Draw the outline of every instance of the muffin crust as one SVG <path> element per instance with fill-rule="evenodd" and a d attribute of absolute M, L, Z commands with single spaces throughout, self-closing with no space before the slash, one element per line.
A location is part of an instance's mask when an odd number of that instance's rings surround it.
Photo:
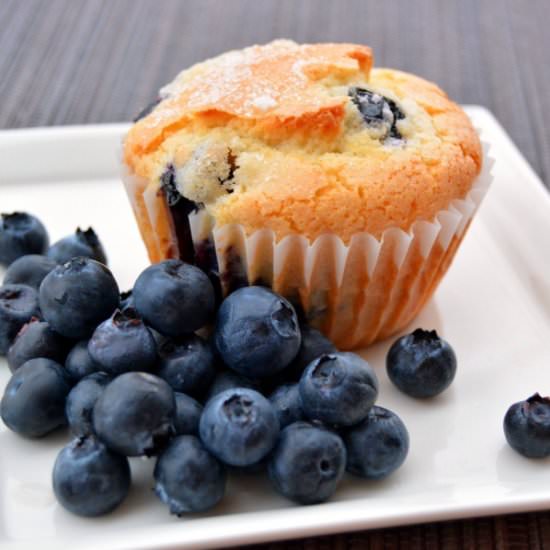
<path fill-rule="evenodd" d="M 151 113 L 133 126 L 124 143 L 124 159 L 131 172 L 146 180 L 151 192 L 158 190 L 168 167 L 173 167 L 176 188 L 188 200 L 204 206 L 217 226 L 234 223 L 242 225 L 248 235 L 261 228 L 273 229 L 278 240 L 292 233 L 304 234 L 310 241 L 325 233 L 336 233 L 347 243 L 353 234 L 364 231 L 378 237 L 391 226 L 408 231 L 417 219 L 432 220 L 438 212 L 467 194 L 482 166 L 480 141 L 467 116 L 437 86 L 413 75 L 389 69 L 373 69 L 370 48 L 349 44 L 298 45 L 289 41 L 277 41 L 270 44 L 228 53 L 190 68 L 161 90 L 161 101 Z M 359 88 L 386 98 L 380 122 L 367 123 L 350 91 Z M 387 109 L 392 101 L 404 116 L 399 119 Z"/>

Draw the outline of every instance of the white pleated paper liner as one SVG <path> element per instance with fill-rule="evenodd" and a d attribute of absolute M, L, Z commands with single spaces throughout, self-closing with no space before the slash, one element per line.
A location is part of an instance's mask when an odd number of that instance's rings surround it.
<path fill-rule="evenodd" d="M 339 349 L 352 349 L 365 346 L 399 331 L 409 323 L 431 296 L 448 268 L 463 237 L 491 182 L 490 170 L 493 162 L 487 155 L 489 147 L 483 142 L 484 161 L 482 170 L 465 199 L 455 200 L 430 221 L 418 220 L 408 232 L 395 228 L 388 228 L 379 239 L 366 232 L 354 234 L 347 245 L 335 234 L 323 234 L 310 243 L 304 235 L 289 235 L 277 241 L 273 230 L 263 229 L 247 235 L 242 225 L 234 224 L 214 228 L 212 219 L 205 210 L 196 211 L 188 217 L 196 253 L 207 247 L 214 249 L 223 289 L 226 293 L 243 284 L 262 284 L 287 297 L 300 309 L 310 324 L 323 331 Z M 175 229 L 163 196 L 156 186 L 125 171 L 123 179 L 151 261 L 180 257 Z"/>

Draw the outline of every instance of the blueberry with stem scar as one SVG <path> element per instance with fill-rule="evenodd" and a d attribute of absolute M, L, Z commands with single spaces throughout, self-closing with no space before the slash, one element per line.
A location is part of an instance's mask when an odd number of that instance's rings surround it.
<path fill-rule="evenodd" d="M 151 371 L 157 362 L 157 354 L 155 342 L 153 336 L 133 308 L 127 308 L 121 312 L 118 308 L 110 318 L 101 323 L 95 330 L 88 343 L 88 351 L 92 360 L 99 365 L 99 369 L 115 376 L 130 371 Z"/>
<path fill-rule="evenodd" d="M 51 245 L 47 253 L 48 258 L 53 260 L 60 264 L 64 263 L 75 257 L 88 257 L 106 265 L 107 259 L 104 249 L 94 229 L 90 227 L 86 230 L 76 229 L 75 233 L 64 238 Z"/>
<path fill-rule="evenodd" d="M 504 430 L 506 439 L 511 447 L 523 456 L 530 458 L 544 458 L 550 456 L 550 398 L 541 396 L 537 393 L 523 401 L 517 402 L 508 409 L 504 419 Z"/>
<path fill-rule="evenodd" d="M 200 420 L 199 431 L 201 439 L 209 451 L 224 463 L 235 466 L 246 466 L 257 463 L 271 451 L 276 442 L 279 431 L 279 424 L 275 410 L 269 401 L 259 393 L 245 388 L 237 388 L 220 393 L 207 402 Z"/>
<path fill-rule="evenodd" d="M 391 346 L 386 359 L 387 372 L 390 379 L 401 391 L 410 396 L 418 398 L 428 398 L 439 394 L 449 387 L 455 377 L 457 365 L 455 353 L 449 343 L 439 337 L 436 331 L 428 331 L 417 329 L 412 333 L 401 337 Z"/>
<path fill-rule="evenodd" d="M 94 260 L 82 257 L 78 257 L 58 266 L 46 276 L 40 287 L 39 294 L 40 307 L 44 317 L 55 331 L 68 338 L 75 339 L 84 339 L 90 337 L 98 324 L 110 317 L 119 304 L 119 291 L 116 281 L 106 266 Z"/>
<path fill-rule="evenodd" d="M 310 420 L 319 420 L 327 424 L 337 426 L 351 426 L 358 423 L 365 418 L 376 399 L 378 394 L 378 382 L 375 374 L 369 364 L 358 355 L 348 352 L 339 352 L 322 355 L 311 363 L 304 372 L 299 383 L 299 390 L 303 412 Z"/>

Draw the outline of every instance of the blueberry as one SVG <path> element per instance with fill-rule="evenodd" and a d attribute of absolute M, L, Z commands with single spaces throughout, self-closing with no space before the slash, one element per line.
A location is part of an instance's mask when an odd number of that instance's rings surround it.
<path fill-rule="evenodd" d="M 41 357 L 48 358 L 63 364 L 66 355 L 67 345 L 66 340 L 53 330 L 48 323 L 34 318 L 31 321 L 23 326 L 9 349 L 7 355 L 7 360 L 9 368 L 13 372 L 30 359 Z"/>
<path fill-rule="evenodd" d="M 114 453 L 108 449 L 92 435 L 75 439 L 60 451 L 55 462 L 53 473 L 53 488 L 57 499 L 64 508 L 76 515 L 87 517 L 93 517 L 107 514 L 116 508 L 126 497 L 130 487 L 131 477 L 129 463 L 127 458 Z"/>
<path fill-rule="evenodd" d="M 402 465 L 407 455 L 409 447 L 409 436 L 406 428 L 402 421 L 396 414 L 389 410 L 378 406 L 373 406 L 369 411 L 367 416 L 363 421 L 346 432 L 344 438 L 347 450 L 347 469 L 350 473 L 369 479 L 380 479 L 389 475 Z"/>
<path fill-rule="evenodd" d="M 0 215 L 0 264 L 8 266 L 17 259 L 25 255 L 32 254 L 43 254 L 47 249 L 49 242 L 49 238 L 46 230 L 41 222 L 35 217 L 29 214 L 20 212 L 15 212 L 11 214 L 4 213 Z"/>
<path fill-rule="evenodd" d="M 163 335 L 176 338 L 193 332 L 204 326 L 212 317 L 215 305 L 213 288 L 209 279 L 200 269 L 179 260 L 167 260 L 149 267 L 142 272 L 134 285 L 133 294 L 135 307 L 147 323 Z"/>
<path fill-rule="evenodd" d="M 315 359 L 324 354 L 328 354 L 338 351 L 336 347 L 322 333 L 306 324 L 300 326 L 301 332 L 301 344 L 298 353 L 289 366 L 285 369 L 284 373 L 287 379 L 293 381 L 298 381 L 306 367 Z"/>
<path fill-rule="evenodd" d="M 225 492 L 226 474 L 224 467 L 218 460 L 209 453 L 198 438 L 192 435 L 184 435 L 174 438 L 158 458 L 154 471 L 155 485 L 155 492 L 162 502 L 168 505 L 171 513 L 180 515 L 186 512 L 203 512 L 215 506 L 222 498 Z"/>
<path fill-rule="evenodd" d="M 109 317 L 119 304 L 119 293 L 117 284 L 110 271 L 102 264 L 88 258 L 80 257 L 73 259 L 62 265 L 58 266 L 46 276 L 41 285 L 39 293 L 40 306 L 44 317 L 53 329 L 65 337 L 75 339 L 84 339 L 90 336 L 97 325 Z"/>
<path fill-rule="evenodd" d="M 214 363 L 214 356 L 210 347 L 203 339 L 195 335 L 190 335 L 175 341 L 166 341 L 159 351 L 161 358 L 158 371 L 158 375 L 169 383 L 174 391 L 185 393 L 194 397 L 201 397 L 210 385 L 216 374 L 216 369 Z"/>
<path fill-rule="evenodd" d="M 49 272 L 55 268 L 57 264 L 52 260 L 43 255 L 30 254 L 21 257 L 14 261 L 7 269 L 4 278 L 4 284 L 23 284 L 34 287 L 37 291 L 42 281 Z"/>
<path fill-rule="evenodd" d="M 286 427 L 281 433 L 276 447 L 271 456 L 268 466 L 268 473 L 276 491 L 288 498 L 301 504 L 312 504 L 326 501 L 335 491 L 344 473 L 346 464 L 346 450 L 341 438 L 335 433 L 327 429 L 304 422 L 296 422 Z"/>
<path fill-rule="evenodd" d="M 120 309 L 123 310 L 130 307 L 135 309 L 135 308 L 132 289 L 127 291 L 121 292 L 119 297 L 120 299 Z"/>
<path fill-rule="evenodd" d="M 0 287 L 0 356 L 6 354 L 10 346 L 25 323 L 29 322 L 31 318 L 40 316 L 40 312 L 37 293 L 34 289 L 25 285 L 13 284 L 9 284 Z"/>
<path fill-rule="evenodd" d="M 116 309 L 112 316 L 97 327 L 88 343 L 88 351 L 93 361 L 98 364 L 101 370 L 113 375 L 117 375 L 131 371 L 150 371 L 155 365 L 157 358 L 156 345 L 152 335 L 139 317 L 134 309 L 129 308 L 123 311 Z"/>
<path fill-rule="evenodd" d="M 92 359 L 88 351 L 88 340 L 83 340 L 74 345 L 74 346 L 66 357 L 65 364 L 66 371 L 72 380 L 75 382 L 91 374 L 100 370 L 100 366 Z"/>
<path fill-rule="evenodd" d="M 370 126 L 381 126 L 385 128 L 385 132 L 383 139 L 389 137 L 399 139 L 403 139 L 396 125 L 397 121 L 405 118 L 404 113 L 394 101 L 376 92 L 371 91 L 364 88 L 353 87 L 349 89 L 348 94 L 362 116 L 366 124 Z"/>
<path fill-rule="evenodd" d="M 425 398 L 432 397 L 444 391 L 452 382 L 455 376 L 457 364 L 454 351 L 446 341 L 440 338 L 435 330 L 430 331 L 418 329 L 411 333 L 400 338 L 391 346 L 386 359 L 386 365 L 389 378 L 401 391 L 410 396 L 418 398 Z"/>
<path fill-rule="evenodd" d="M 59 264 L 65 263 L 75 257 L 87 257 L 106 265 L 107 259 L 102 245 L 94 230 L 91 227 L 84 231 L 79 228 L 76 229 L 75 233 L 64 238 L 51 245 L 47 252 L 47 256 Z"/>
<path fill-rule="evenodd" d="M 184 393 L 174 392 L 176 408 L 174 423 L 175 431 L 176 435 L 198 435 L 199 429 L 199 423 L 203 408 L 199 402 Z"/>
<path fill-rule="evenodd" d="M 261 388 L 260 384 L 255 380 L 249 378 L 230 370 L 223 370 L 218 372 L 212 382 L 204 400 L 206 402 L 216 395 L 230 389 L 241 388 L 248 388 L 260 392 Z"/>
<path fill-rule="evenodd" d="M 339 352 L 322 355 L 311 363 L 304 372 L 299 383 L 299 389 L 303 410 L 308 418 L 319 420 L 328 424 L 338 426 L 350 426 L 356 424 L 364 419 L 377 398 L 378 390 L 378 383 L 375 373 L 367 362 L 357 355 L 349 352 Z"/>
<path fill-rule="evenodd" d="M 214 338 L 216 347 L 225 364 L 239 373 L 252 377 L 267 377 L 281 371 L 290 364 L 298 352 L 301 339 L 297 316 L 293 306 L 284 298 L 263 287 L 253 286 L 239 289 L 226 298 L 219 309 L 215 329 Z"/>
<path fill-rule="evenodd" d="M 176 168 L 171 162 L 160 176 L 160 187 L 159 192 L 164 201 L 165 206 L 168 212 L 168 217 L 174 230 L 174 234 L 180 260 L 194 264 L 199 259 L 195 253 L 195 246 L 193 240 L 189 218 L 190 214 L 197 210 L 200 206 L 196 203 L 186 198 L 179 192 L 176 180 Z"/>
<path fill-rule="evenodd" d="M 66 417 L 71 431 L 75 436 L 84 435 L 93 433 L 92 413 L 95 404 L 112 378 L 108 374 L 101 372 L 95 372 L 81 379 L 70 391 L 67 398 L 65 408 Z"/>
<path fill-rule="evenodd" d="M 304 414 L 302 408 L 298 385 L 298 383 L 283 385 L 277 388 L 271 395 L 269 399 L 276 411 L 281 429 L 290 424 L 304 419 Z"/>
<path fill-rule="evenodd" d="M 550 456 L 550 398 L 541 396 L 537 393 L 523 401 L 517 402 L 511 406 L 506 413 L 504 420 L 504 430 L 506 439 L 511 447 L 523 456 L 530 458 L 544 458 Z"/>
<path fill-rule="evenodd" d="M 25 363 L 13 374 L 6 387 L 0 406 L 1 417 L 8 428 L 26 437 L 42 437 L 57 428 L 66 425 L 65 412 L 65 401 L 70 389 L 70 384 L 62 366 L 52 360 L 44 358 L 35 358 Z"/>
<path fill-rule="evenodd" d="M 127 456 L 153 455 L 163 448 L 174 433 L 175 402 L 174 393 L 168 384 L 160 378 L 147 373 L 129 372 L 116 377 L 105 389 L 94 406 L 93 417 L 94 431 L 107 446 L 114 451 Z"/>
<path fill-rule="evenodd" d="M 238 388 L 224 391 L 207 402 L 200 420 L 199 430 L 200 436 L 207 449 L 223 462 L 230 465 L 239 466 L 251 465 L 259 461 L 270 452 L 276 441 L 279 431 L 279 423 L 274 409 L 270 402 L 258 392 L 245 388 Z"/>

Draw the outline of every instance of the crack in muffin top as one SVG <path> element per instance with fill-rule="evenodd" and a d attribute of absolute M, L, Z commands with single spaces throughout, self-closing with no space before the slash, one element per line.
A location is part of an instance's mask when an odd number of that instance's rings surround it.
<path fill-rule="evenodd" d="M 163 100 L 151 113 L 138 123 L 139 131 L 130 134 L 127 147 L 137 153 L 151 152 L 170 133 L 185 125 L 192 117 L 225 120 L 232 117 L 264 122 L 268 128 L 291 120 L 297 128 L 323 129 L 329 132 L 337 130 L 344 113 L 345 98 L 332 96 L 327 89 L 325 80 L 332 78 L 352 78 L 360 74 L 367 79 L 372 63 L 370 47 L 349 44 L 332 44 L 298 45 L 290 41 L 278 40 L 264 46 L 255 46 L 238 51 L 231 51 L 181 72 L 173 82 L 161 89 L 160 96 Z"/>

